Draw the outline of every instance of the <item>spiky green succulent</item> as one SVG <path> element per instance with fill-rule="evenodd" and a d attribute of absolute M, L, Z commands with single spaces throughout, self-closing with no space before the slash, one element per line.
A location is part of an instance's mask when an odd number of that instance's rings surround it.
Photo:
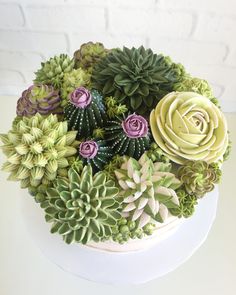
<path fill-rule="evenodd" d="M 109 145 L 107 145 L 107 142 L 103 140 L 87 140 L 85 141 L 81 141 L 80 143 L 79 150 L 79 154 L 82 161 L 84 165 L 88 164 L 91 165 L 94 171 L 98 171 L 103 169 L 103 168 L 109 161 L 114 154 Z"/>
<path fill-rule="evenodd" d="M 150 148 L 147 152 L 147 156 L 154 162 L 160 162 L 169 163 L 170 161 L 170 160 L 159 147 L 156 143 L 152 143 L 150 146 Z"/>
<path fill-rule="evenodd" d="M 61 102 L 61 97 L 60 99 L 59 91 L 54 89 L 53 86 L 47 85 L 40 84 L 36 85 L 33 85 L 24 91 L 20 97 L 17 102 L 17 115 L 21 117 L 24 116 L 34 116 L 37 112 L 43 115 L 47 115 L 52 113 L 55 114 L 63 114 L 63 110 L 60 106 Z"/>
<path fill-rule="evenodd" d="M 106 128 L 105 126 L 106 134 L 106 139 L 108 143 L 109 143 L 115 154 L 131 156 L 137 159 L 149 148 L 150 144 L 150 136 L 148 130 L 148 124 L 145 118 L 135 114 L 133 114 L 126 117 L 121 118 L 117 117 L 116 120 L 108 121 Z"/>
<path fill-rule="evenodd" d="M 155 229 L 155 225 L 151 223 L 147 224 L 142 228 L 138 228 L 138 222 L 136 221 L 132 221 L 128 220 L 125 218 L 121 218 L 118 222 L 116 226 L 113 227 L 112 231 L 113 231 L 112 235 L 112 239 L 116 242 L 122 244 L 130 240 L 131 239 L 140 239 L 144 237 L 146 235 L 150 235 L 152 234 L 154 229 Z"/>
<path fill-rule="evenodd" d="M 122 216 L 128 218 L 133 221 L 138 221 L 138 226 L 141 228 L 152 221 L 164 222 L 168 216 L 169 210 L 171 208 L 175 208 L 179 206 L 179 201 L 175 189 L 179 187 L 181 183 L 170 170 L 170 165 L 165 163 L 159 162 L 153 163 L 144 152 L 144 154 L 138 161 L 130 157 L 126 157 L 124 162 L 119 169 L 114 171 L 121 189 L 120 196 L 123 196 L 123 205 Z"/>
<path fill-rule="evenodd" d="M 47 61 L 41 63 L 41 68 L 35 73 L 36 77 L 34 81 L 36 83 L 53 85 L 56 89 L 60 88 L 62 84 L 64 75 L 67 73 L 71 72 L 74 67 L 74 60 L 69 57 L 68 55 L 64 54 L 60 54 L 59 56 L 55 56 L 51 58 Z"/>
<path fill-rule="evenodd" d="M 52 114 L 47 117 L 40 115 L 38 112 L 35 116 L 28 118 L 29 117 L 24 117 L 17 123 L 13 125 L 11 130 L 6 134 L 0 135 L 0 138 L 3 143 L 2 149 L 8 160 L 3 165 L 3 170 L 10 173 L 9 180 L 20 181 L 22 189 L 23 188 L 31 186 L 36 187 L 42 184 L 48 184 L 56 178 L 59 169 L 67 167 L 69 164 L 67 158 L 77 153 L 78 142 L 75 140 L 77 132 L 75 131 L 68 131 L 67 122 L 58 122 L 57 116 Z"/>
<path fill-rule="evenodd" d="M 174 89 L 175 91 L 184 92 L 195 92 L 200 94 L 204 96 L 209 98 L 215 105 L 219 106 L 219 101 L 214 97 L 212 88 L 206 80 L 195 77 L 192 77 L 188 76 L 182 81 L 174 85 Z"/>
<path fill-rule="evenodd" d="M 108 116 L 110 119 L 118 117 L 124 115 L 128 110 L 127 106 L 123 104 L 118 103 L 116 99 L 114 97 L 110 96 L 111 97 L 106 97 L 105 100 L 106 111 Z"/>
<path fill-rule="evenodd" d="M 75 90 L 77 88 L 82 86 L 87 87 L 90 85 L 90 74 L 89 74 L 81 68 L 77 68 L 79 69 L 74 69 L 71 71 L 67 73 L 63 76 L 63 80 L 61 88 L 62 106 L 65 106 L 69 101 L 69 94 Z"/>
<path fill-rule="evenodd" d="M 102 239 L 108 239 L 112 234 L 112 227 L 116 225 L 121 216 L 119 212 L 120 203 L 118 197 L 117 197 L 119 190 L 113 181 L 107 181 L 105 174 L 101 171 L 93 176 L 91 166 L 85 166 L 80 176 L 72 167 L 68 173 L 68 178 L 56 178 L 55 187 L 46 189 L 47 199 L 40 205 L 44 208 L 46 215 L 46 221 L 53 223 L 52 225 L 51 232 L 61 234 L 66 243 L 71 243 L 76 242 L 86 244 L 91 241 L 99 242 Z"/>
<path fill-rule="evenodd" d="M 176 191 L 179 201 L 179 206 L 175 208 L 171 208 L 170 211 L 171 214 L 180 218 L 182 217 L 187 218 L 193 215 L 193 214 L 195 210 L 195 206 L 199 203 L 197 202 L 197 198 L 195 195 L 191 195 L 187 193 L 184 189 L 181 188 Z"/>
<path fill-rule="evenodd" d="M 95 64 L 97 64 L 99 60 L 107 55 L 108 51 L 104 46 L 103 44 L 98 42 L 94 43 L 93 42 L 89 42 L 81 45 L 80 49 L 79 49 L 74 53 L 75 67 L 78 68 L 80 67 L 85 70 L 91 73 Z"/>
<path fill-rule="evenodd" d="M 115 155 L 104 167 L 104 173 L 106 173 L 108 179 L 115 180 L 116 180 L 115 171 L 115 170 L 119 169 L 122 164 L 124 161 L 124 157 L 119 155 Z"/>
<path fill-rule="evenodd" d="M 134 47 L 130 49 L 123 46 L 123 50 L 115 50 L 111 52 L 98 63 L 94 68 L 92 75 L 92 86 L 102 92 L 104 96 L 113 96 L 119 102 L 124 102 L 131 110 L 143 115 L 149 115 L 150 111 L 154 108 L 158 101 L 167 93 L 172 91 L 174 83 L 181 81 L 186 74 L 184 68 L 181 64 L 174 64 L 169 57 L 166 57 L 161 54 L 158 55 L 153 53 L 151 49 L 146 49 L 142 46 L 137 49 Z"/>
<path fill-rule="evenodd" d="M 86 138 L 92 136 L 94 129 L 105 126 L 106 119 L 106 115 L 105 108 L 103 104 L 102 97 L 97 90 L 89 91 L 91 96 L 91 102 L 86 106 L 82 108 L 73 104 L 74 103 L 70 102 L 65 106 L 64 112 L 65 116 L 68 122 L 69 129 L 73 130 L 77 130 L 78 134 L 77 133 L 78 138 Z"/>
<path fill-rule="evenodd" d="M 183 183 L 183 185 L 187 193 L 191 195 L 195 195 L 198 199 L 204 196 L 204 194 L 213 190 L 216 183 L 219 183 L 221 176 L 221 171 L 217 163 L 208 164 L 207 162 L 203 161 L 187 161 L 185 165 L 180 167 L 178 170 L 178 176 Z"/>

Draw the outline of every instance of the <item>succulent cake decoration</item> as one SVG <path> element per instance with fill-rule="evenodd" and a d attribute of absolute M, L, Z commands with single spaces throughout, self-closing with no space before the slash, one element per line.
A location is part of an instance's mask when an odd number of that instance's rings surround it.
<path fill-rule="evenodd" d="M 202 198 L 220 182 L 222 162 L 229 158 L 231 147 L 230 135 L 225 117 L 220 108 L 219 103 L 207 81 L 190 75 L 182 64 L 176 63 L 169 57 L 141 46 L 137 48 L 108 49 L 101 43 L 87 42 L 76 50 L 73 57 L 63 54 L 51 58 L 41 64 L 41 68 L 36 72 L 33 84 L 23 91 L 17 102 L 16 115 L 9 132 L 0 136 L 2 150 L 7 158 L 1 169 L 9 173 L 8 180 L 19 181 L 22 188 L 26 188 L 45 213 L 45 220 L 51 223 L 51 232 L 61 235 L 66 243 L 78 243 L 87 244 L 107 241 L 120 244 L 158 234 L 158 226 L 166 223 L 170 218 L 182 219 L 191 217 Z"/>

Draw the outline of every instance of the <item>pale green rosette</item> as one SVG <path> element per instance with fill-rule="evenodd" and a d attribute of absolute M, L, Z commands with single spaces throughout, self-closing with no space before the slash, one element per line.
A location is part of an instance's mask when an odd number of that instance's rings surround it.
<path fill-rule="evenodd" d="M 13 125 L 11 130 L 6 134 L 1 134 L 0 138 L 3 143 L 2 149 L 7 158 L 7 162 L 4 163 L 2 169 L 5 171 L 10 173 L 9 180 L 20 181 L 22 188 L 31 187 L 36 187 L 41 184 L 48 185 L 56 178 L 59 170 L 69 166 L 68 157 L 76 154 L 79 143 L 75 140 L 77 133 L 76 131 L 68 131 L 67 121 L 59 122 L 57 116 L 52 114 L 47 117 L 41 115 L 38 113 L 34 116 L 29 118 L 25 117 Z"/>
<path fill-rule="evenodd" d="M 150 123 L 152 134 L 157 144 L 174 163 L 183 164 L 188 160 L 202 160 L 211 163 L 222 159 L 227 148 L 228 142 L 227 124 L 224 116 L 217 106 L 212 103 L 208 98 L 193 92 L 171 92 L 160 101 L 150 115 Z"/>
<path fill-rule="evenodd" d="M 122 216 L 128 218 L 133 221 L 138 221 L 138 227 L 142 228 L 147 224 L 152 221 L 164 222 L 168 216 L 169 209 L 178 207 L 179 203 L 178 198 L 174 190 L 179 187 L 181 183 L 170 170 L 170 165 L 165 163 L 159 162 L 154 163 L 144 153 L 138 161 L 133 158 L 124 157 L 124 163 L 122 164 L 120 169 L 115 170 L 115 174 L 121 189 L 120 195 L 123 197 L 123 205 Z"/>

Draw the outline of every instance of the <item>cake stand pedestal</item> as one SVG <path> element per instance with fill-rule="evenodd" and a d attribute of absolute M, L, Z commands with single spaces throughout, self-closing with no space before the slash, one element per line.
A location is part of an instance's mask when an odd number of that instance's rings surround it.
<path fill-rule="evenodd" d="M 190 258 L 206 239 L 215 218 L 216 214 L 218 195 L 218 187 L 215 190 L 200 200 L 195 213 L 191 218 L 187 219 L 183 222 L 175 233 L 168 238 L 145 250 L 124 253 L 106 252 L 78 244 L 67 245 L 58 234 L 50 234 L 50 224 L 47 224 L 44 218 L 44 212 L 34 200 L 26 191 L 22 191 L 22 211 L 23 217 L 30 236 L 48 259 L 55 263 L 64 270 L 82 278 L 93 281 L 111 284 L 140 284 L 165 275 L 174 270 Z"/>

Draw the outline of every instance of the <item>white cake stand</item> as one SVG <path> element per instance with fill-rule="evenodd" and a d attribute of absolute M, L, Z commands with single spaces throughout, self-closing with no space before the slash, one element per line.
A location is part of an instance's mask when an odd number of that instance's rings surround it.
<path fill-rule="evenodd" d="M 179 228 L 173 235 L 150 248 L 146 250 L 127 253 L 115 253 L 102 251 L 78 244 L 67 245 L 62 241 L 61 237 L 55 234 L 50 234 L 50 224 L 45 223 L 43 210 L 35 202 L 32 197 L 23 191 L 22 202 L 22 212 L 29 234 L 44 254 L 52 261 L 64 270 L 80 277 L 93 281 L 114 284 L 140 284 L 162 276 L 174 270 L 192 256 L 205 240 L 210 230 L 216 214 L 218 195 L 218 188 L 210 193 L 200 201 L 195 213 L 192 217 L 183 222 Z"/>

